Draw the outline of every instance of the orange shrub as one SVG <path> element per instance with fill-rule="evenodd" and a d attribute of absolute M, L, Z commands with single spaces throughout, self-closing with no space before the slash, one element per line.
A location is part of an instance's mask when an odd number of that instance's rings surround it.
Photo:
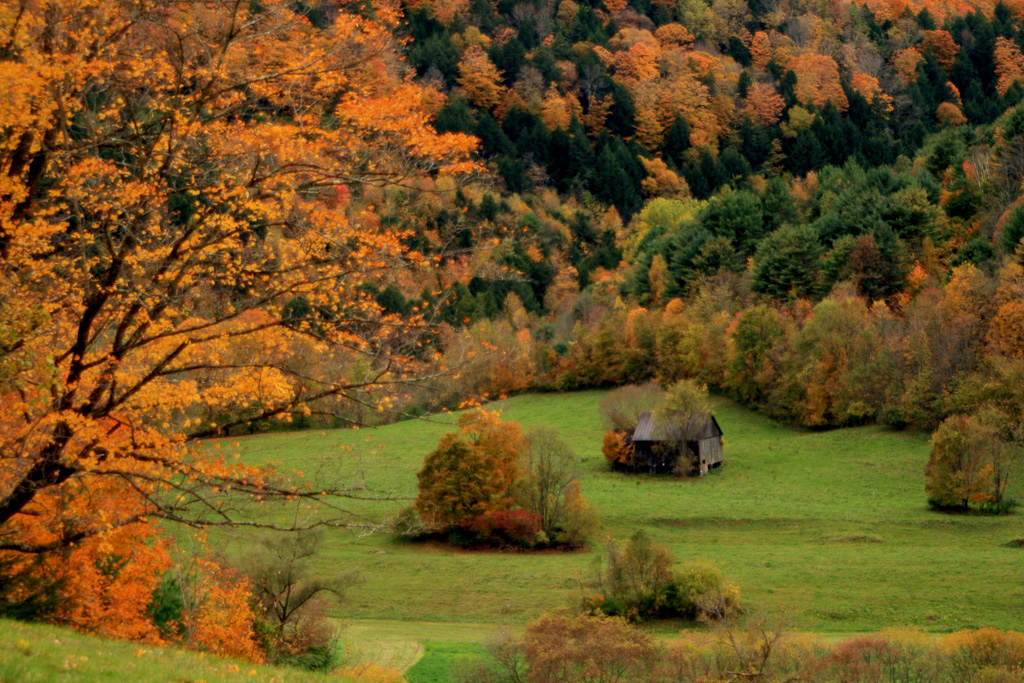
<path fill-rule="evenodd" d="M 605 458 L 613 468 L 622 467 L 631 467 L 633 463 L 634 447 L 630 442 L 628 433 L 623 430 L 617 430 L 613 429 L 605 433 L 603 441 L 602 452 Z"/>

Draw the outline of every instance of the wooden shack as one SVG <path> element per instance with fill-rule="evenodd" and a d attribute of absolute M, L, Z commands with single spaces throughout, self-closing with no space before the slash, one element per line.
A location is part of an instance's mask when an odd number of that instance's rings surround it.
<path fill-rule="evenodd" d="M 634 449 L 633 460 L 638 470 L 659 473 L 695 474 L 701 476 L 723 463 L 722 430 L 713 415 L 707 414 L 694 415 L 687 419 L 674 420 L 667 418 L 660 421 L 655 419 L 653 412 L 643 412 L 631 438 Z"/>

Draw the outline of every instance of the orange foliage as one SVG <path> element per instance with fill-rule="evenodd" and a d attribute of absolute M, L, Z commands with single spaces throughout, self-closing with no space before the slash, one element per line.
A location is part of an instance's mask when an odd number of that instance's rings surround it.
<path fill-rule="evenodd" d="M 1016 357 L 1024 356 L 1024 301 L 1017 300 L 1006 303 L 1000 306 L 991 322 L 988 335 L 989 344 L 995 353 Z"/>
<path fill-rule="evenodd" d="M 526 440 L 519 423 L 501 421 L 499 412 L 478 409 L 462 414 L 459 419 L 460 429 L 463 435 L 471 439 L 475 447 L 482 455 L 498 486 L 498 490 L 502 495 L 510 496 L 514 482 L 521 476 L 519 457 L 525 451 Z"/>
<path fill-rule="evenodd" d="M 644 42 L 636 42 L 627 50 L 616 52 L 614 58 L 615 77 L 628 84 L 650 80 L 657 77 L 659 73 L 657 62 L 658 53 L 656 49 Z"/>
<path fill-rule="evenodd" d="M 1024 56 L 1015 42 L 1002 37 L 997 37 L 994 55 L 996 64 L 997 84 L 997 91 L 1004 95 L 1013 83 L 1024 76 Z"/>
<path fill-rule="evenodd" d="M 235 570 L 223 567 L 205 558 L 195 558 L 190 584 L 182 589 L 187 593 L 184 620 L 186 643 L 193 647 L 224 656 L 260 661 L 262 657 L 255 640 L 254 625 L 256 616 L 250 604 L 251 586 L 249 580 Z"/>
<path fill-rule="evenodd" d="M 947 30 L 925 30 L 922 46 L 925 50 L 930 50 L 942 68 L 948 70 L 952 67 L 954 60 L 960 49 Z"/>
<path fill-rule="evenodd" d="M 882 90 L 877 78 L 861 73 L 856 73 L 851 79 L 851 85 L 869 102 L 879 101 L 883 103 L 885 111 L 892 111 L 892 106 L 893 98 Z"/>
<path fill-rule="evenodd" d="M 436 134 L 421 106 L 428 94 L 408 80 L 392 31 L 397 22 L 396 5 L 375 2 L 374 20 L 340 9 L 328 28 L 318 29 L 287 0 L 232 4 L 58 0 L 23 3 L 19 21 L 5 29 L 0 126 L 6 143 L 0 149 L 0 318 L 4 369 L 0 374 L 0 551 L 76 562 L 82 569 L 64 617 L 82 627 L 130 637 L 154 638 L 139 611 L 167 560 L 147 521 L 155 517 L 214 524 L 231 524 L 230 512 L 218 512 L 219 490 L 240 496 L 321 499 L 323 493 L 297 489 L 274 474 L 229 463 L 186 444 L 254 420 L 283 419 L 309 410 L 306 400 L 337 397 L 351 390 L 344 367 L 369 348 L 380 360 L 362 394 L 422 367 L 394 350 L 413 341 L 360 287 L 397 271 L 424 269 L 430 264 L 403 244 L 403 233 L 382 226 L 373 209 L 353 204 L 351 186 L 408 181 L 428 187 L 437 175 L 473 172 L 471 137 Z M 244 649 L 243 617 L 228 624 L 212 614 L 196 633 L 220 631 Z M 212 602 L 242 601 L 243 583 L 216 589 Z M 322 314 L 305 315 L 288 306 L 297 301 Z"/>
<path fill-rule="evenodd" d="M 664 129 L 661 113 L 662 102 L 659 89 L 654 83 L 634 86 L 634 98 L 636 110 L 636 134 L 639 141 L 649 149 L 657 149 L 663 139 Z"/>
<path fill-rule="evenodd" d="M 895 52 L 891 59 L 892 66 L 898 76 L 903 82 L 908 84 L 916 80 L 917 76 L 917 66 L 923 58 L 919 52 L 912 48 L 907 48 Z"/>
<path fill-rule="evenodd" d="M 1000 272 L 1000 285 L 996 292 L 995 303 L 998 307 L 990 323 L 987 340 L 992 351 L 997 354 L 1014 357 L 1024 357 L 1024 267 L 1011 262 Z"/>
<path fill-rule="evenodd" d="M 544 616 L 528 625 L 523 636 L 523 656 L 529 667 L 530 680 L 543 681 L 597 680 L 647 680 L 659 654 L 657 644 L 644 632 L 630 627 L 624 619 L 575 616 L 562 612 L 556 612 Z M 614 676 L 607 676 L 606 672 L 614 672 Z"/>
<path fill-rule="evenodd" d="M 663 79 L 658 89 L 659 105 L 659 118 L 663 130 L 670 124 L 677 112 L 686 120 L 691 132 L 691 144 L 696 147 L 715 143 L 724 125 L 712 110 L 710 93 L 706 85 L 700 81 L 696 75 L 688 71 L 672 73 L 668 78 Z"/>
<path fill-rule="evenodd" d="M 757 68 L 762 69 L 766 68 L 772 57 L 772 48 L 770 40 L 767 34 L 763 31 L 757 31 L 752 38 L 750 46 L 751 58 L 753 65 Z"/>
<path fill-rule="evenodd" d="M 549 130 L 562 129 L 568 129 L 572 119 L 573 113 L 565 99 L 559 93 L 557 88 L 552 84 L 545 93 L 541 111 L 541 118 L 545 125 Z"/>
<path fill-rule="evenodd" d="M 655 30 L 654 35 L 658 41 L 662 48 L 687 48 L 693 43 L 694 38 L 690 32 L 683 26 L 677 23 L 668 23 Z"/>
<path fill-rule="evenodd" d="M 626 432 L 619 430 L 610 430 L 605 433 L 603 439 L 602 452 L 607 462 L 613 466 L 618 465 L 629 467 L 633 466 L 633 457 L 634 449 Z"/>
<path fill-rule="evenodd" d="M 754 83 L 749 87 L 747 96 L 744 102 L 744 111 L 754 120 L 765 126 L 775 125 L 785 108 L 785 102 L 775 89 L 770 83 Z"/>
<path fill-rule="evenodd" d="M 640 160 L 648 175 L 641 183 L 642 191 L 646 196 L 681 197 L 689 196 L 690 192 L 686 179 L 668 167 L 665 161 L 659 158 L 649 160 L 640 156 Z"/>
<path fill-rule="evenodd" d="M 59 581 L 61 597 L 56 619 L 79 629 L 117 638 L 158 642 L 161 636 L 147 614 L 150 597 L 171 563 L 164 540 L 151 524 L 139 523 L 119 529 L 101 539 L 93 538 L 80 545 L 46 557 L 41 565 L 34 568 L 35 574 Z"/>
<path fill-rule="evenodd" d="M 508 505 L 502 495 L 504 487 L 500 477 L 492 476 L 488 459 L 469 442 L 450 433 L 442 437 L 439 447 L 426 456 L 423 469 L 418 473 L 419 491 L 415 505 L 416 509 L 427 528 L 468 527 L 471 522 L 488 511 L 507 509 Z"/>
<path fill-rule="evenodd" d="M 588 110 L 583 116 L 581 120 L 589 135 L 597 135 L 603 128 L 609 112 L 614 101 L 610 95 L 605 96 L 592 99 Z"/>
<path fill-rule="evenodd" d="M 566 466 L 573 457 L 570 449 L 551 432 L 533 432 L 528 442 L 518 423 L 501 421 L 497 413 L 478 409 L 460 416 L 461 436 L 450 433 L 443 436 L 437 449 L 428 454 L 418 475 L 419 489 L 415 507 L 426 527 L 438 532 L 460 529 L 488 542 L 510 542 L 526 546 L 548 542 L 580 546 L 597 527 L 596 511 L 583 498 L 577 481 L 564 478 Z"/>
<path fill-rule="evenodd" d="M 943 102 L 938 107 L 936 111 L 936 119 L 941 123 L 945 125 L 959 126 L 967 123 L 967 119 L 956 105 L 950 102 Z"/>
<path fill-rule="evenodd" d="M 459 74 L 458 81 L 471 101 L 479 107 L 490 110 L 497 106 L 501 102 L 504 90 L 501 84 L 501 74 L 480 45 L 471 45 L 464 53 L 459 63 Z"/>
<path fill-rule="evenodd" d="M 790 60 L 786 67 L 794 71 L 797 77 L 796 92 L 797 96 L 802 102 L 812 103 L 821 108 L 826 102 L 830 102 L 843 112 L 849 105 L 840 83 L 838 65 L 831 57 L 812 53 L 806 53 Z"/>
<path fill-rule="evenodd" d="M 915 263 L 908 277 L 908 291 L 915 294 L 920 291 L 929 280 L 929 275 L 920 263 Z"/>
<path fill-rule="evenodd" d="M 939 641 L 938 650 L 948 658 L 962 680 L 968 680 L 974 678 L 973 674 L 986 667 L 1010 667 L 1019 669 L 1024 662 L 1024 634 L 1014 631 L 1004 631 L 991 627 L 972 631 L 966 630 L 958 631 L 944 637 Z"/>
<path fill-rule="evenodd" d="M 447 25 L 452 23 L 456 17 L 464 14 L 469 7 L 469 0 L 431 0 L 429 4 L 435 18 L 442 23 Z"/>
<path fill-rule="evenodd" d="M 907 8 L 907 4 L 906 0 L 865 0 L 864 3 L 873 13 L 879 22 L 885 19 L 895 21 Z"/>

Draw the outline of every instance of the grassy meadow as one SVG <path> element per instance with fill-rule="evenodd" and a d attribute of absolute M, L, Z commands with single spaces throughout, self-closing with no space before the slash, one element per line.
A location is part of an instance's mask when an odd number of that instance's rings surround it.
<path fill-rule="evenodd" d="M 189 651 L 92 636 L 55 626 L 0 620 L 0 683 L 48 683 L 52 681 L 98 681 L 150 683 L 217 681 L 227 683 L 258 680 L 279 683 L 313 683 L 324 680 L 323 676 L 295 669 L 271 667 Z M 338 675 L 331 678 L 338 683 L 344 683 L 352 679 Z"/>
<path fill-rule="evenodd" d="M 601 536 L 623 540 L 641 528 L 669 547 L 680 562 L 703 557 L 714 562 L 741 588 L 745 602 L 784 611 L 795 629 L 838 635 L 906 625 L 937 632 L 986 626 L 1024 630 L 1024 549 L 1007 547 L 1007 542 L 1024 537 L 1023 516 L 945 515 L 928 510 L 923 490 L 923 472 L 928 454 L 927 435 L 871 426 L 823 432 L 796 431 L 720 398 L 715 401 L 716 416 L 725 434 L 725 466 L 702 479 L 655 478 L 609 472 L 600 451 L 604 431 L 598 410 L 603 391 L 564 394 L 531 394 L 497 402 L 505 419 L 557 428 L 578 452 L 583 493 L 601 511 Z M 404 668 L 430 669 L 431 651 L 463 653 L 502 624 L 519 625 L 568 602 L 580 576 L 590 575 L 603 554 L 601 538 L 587 552 L 565 553 L 469 552 L 439 545 L 411 543 L 383 534 L 332 531 L 316 561 L 320 572 L 360 569 L 365 582 L 350 590 L 337 616 L 350 624 L 353 647 L 384 652 Z M 385 502 L 352 501 L 352 510 L 375 519 L 411 504 L 423 457 L 452 426 L 451 422 L 410 421 L 373 429 L 277 433 L 221 442 L 218 447 L 251 463 L 272 463 L 283 470 L 338 472 L 347 480 L 392 493 Z M 223 537 L 228 554 L 244 554 L 245 536 Z M 1021 481 L 1016 481 L 1010 497 L 1021 497 Z"/>

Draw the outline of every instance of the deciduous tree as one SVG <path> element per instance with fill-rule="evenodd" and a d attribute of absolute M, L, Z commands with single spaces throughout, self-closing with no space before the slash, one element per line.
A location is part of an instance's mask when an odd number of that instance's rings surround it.
<path fill-rule="evenodd" d="M 1005 478 L 996 476 L 996 467 L 1003 459 L 1003 451 L 1006 447 L 996 430 L 973 417 L 963 416 L 953 416 L 942 422 L 932 436 L 930 457 L 926 470 L 926 490 L 930 502 L 937 507 L 966 509 L 971 503 L 982 505 L 998 505 L 1004 494 L 1006 482 Z"/>
<path fill-rule="evenodd" d="M 339 399 L 386 407 L 383 390 L 417 374 L 415 319 L 388 314 L 362 287 L 427 263 L 403 241 L 403 232 L 384 228 L 358 194 L 368 186 L 429 183 L 435 175 L 468 171 L 473 140 L 461 134 L 437 135 L 421 107 L 424 91 L 407 81 L 391 31 L 398 17 L 390 4 L 375 6 L 373 18 L 341 10 L 316 26 L 290 2 L 271 0 L 259 3 L 25 0 L 0 10 L 0 71 L 6 93 L 0 109 L 0 434 L 0 550 L 22 560 L 75 546 L 67 562 L 114 561 L 117 554 L 107 540 L 118 529 L 143 544 L 147 520 L 158 518 L 211 525 L 240 522 L 223 495 L 322 500 L 332 512 L 307 518 L 310 523 L 343 523 L 335 483 L 307 489 L 189 445 L 255 421 L 305 415 Z"/>
<path fill-rule="evenodd" d="M 502 75 L 490 60 L 483 48 L 478 45 L 471 45 L 465 52 L 459 64 L 459 74 L 458 81 L 472 102 L 483 109 L 492 109 L 501 103 L 504 89 L 501 84 Z"/>
<path fill-rule="evenodd" d="M 830 101 L 840 111 L 845 111 L 848 105 L 848 101 L 840 83 L 837 63 L 829 56 L 809 52 L 791 59 L 786 67 L 793 71 L 797 76 L 796 91 L 797 97 L 806 104 L 814 104 L 820 108 Z"/>

